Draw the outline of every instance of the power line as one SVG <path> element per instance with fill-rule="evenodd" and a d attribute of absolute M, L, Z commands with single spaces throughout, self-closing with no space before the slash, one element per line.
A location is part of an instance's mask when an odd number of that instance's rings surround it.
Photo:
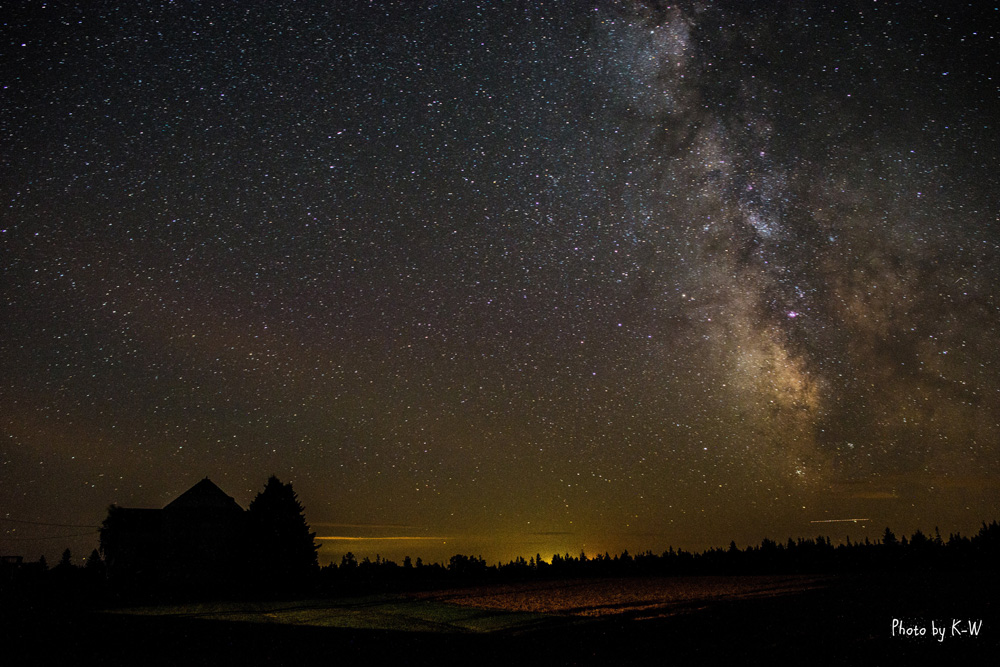
<path fill-rule="evenodd" d="M 77 524 L 71 524 L 51 523 L 23 520 L 13 519 L 5 517 L 0 517 L 0 521 L 4 521 L 25 524 L 46 526 L 59 527 L 89 528 L 100 529 L 100 526 Z"/>
<path fill-rule="evenodd" d="M 66 535 L 35 537 L 12 537 L 6 536 L 0 537 L 0 540 L 7 541 L 35 541 L 40 540 L 63 539 L 84 536 L 91 536 L 95 534 L 94 530 L 86 533 L 78 533 Z"/>

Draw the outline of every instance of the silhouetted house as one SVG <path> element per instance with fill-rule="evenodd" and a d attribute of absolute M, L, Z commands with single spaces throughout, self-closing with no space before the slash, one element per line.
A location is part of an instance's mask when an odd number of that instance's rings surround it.
<path fill-rule="evenodd" d="M 109 579 L 122 590 L 149 591 L 159 589 L 182 592 L 209 592 L 227 589 L 239 582 L 240 574 L 241 552 L 245 551 L 247 518 L 245 510 L 206 477 L 162 509 L 146 509 L 111 506 L 101 532 L 101 547 L 107 566 Z"/>

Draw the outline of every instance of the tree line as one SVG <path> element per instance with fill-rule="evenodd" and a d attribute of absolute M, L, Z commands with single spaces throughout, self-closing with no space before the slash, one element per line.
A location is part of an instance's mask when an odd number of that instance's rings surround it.
<path fill-rule="evenodd" d="M 695 552 L 671 547 L 660 553 L 653 552 L 588 555 L 555 554 L 547 560 L 538 554 L 527 559 L 519 557 L 504 563 L 489 564 L 480 556 L 454 555 L 445 563 L 428 563 L 406 556 L 401 563 L 379 557 L 358 560 L 351 552 L 321 568 L 317 565 L 315 548 L 307 523 L 294 518 L 302 512 L 288 484 L 273 493 L 284 518 L 276 523 L 294 526 L 287 535 L 273 534 L 276 542 L 242 564 L 233 564 L 245 594 L 334 594 L 371 589 L 395 590 L 559 578 L 708 575 L 827 574 L 891 571 L 995 570 L 1000 562 L 1000 524 L 983 522 L 977 534 L 968 537 L 955 532 L 945 540 L 936 528 L 932 536 L 918 530 L 909 536 L 898 537 L 887 527 L 880 540 L 847 541 L 834 545 L 829 537 L 801 538 L 779 542 L 766 538 L 759 544 L 740 549 L 733 541 L 727 547 Z M 74 595 L 96 600 L 107 599 L 113 590 L 106 558 L 95 548 L 82 567 L 74 564 L 68 548 L 57 565 L 50 568 L 44 558 L 28 563 L 2 562 L 0 589 L 6 596 L 28 593 L 56 598 Z M 304 549 L 304 537 L 312 547 Z"/>
<path fill-rule="evenodd" d="M 415 563 L 407 556 L 401 564 L 382 558 L 357 560 L 352 553 L 345 554 L 339 563 L 332 562 L 320 570 L 318 580 L 322 590 L 335 591 L 346 586 L 358 588 L 504 582 L 551 578 L 704 575 L 796 574 L 826 574 L 892 571 L 995 569 L 1000 561 L 1000 525 L 994 520 L 969 537 L 954 532 L 945 540 L 936 528 L 932 537 L 918 530 L 911 535 L 899 538 L 887 527 L 880 540 L 850 541 L 836 545 L 827 537 L 789 539 L 782 543 L 766 538 L 759 544 L 741 549 L 732 541 L 727 548 L 713 548 L 700 552 L 669 548 L 661 553 L 647 551 L 633 555 L 626 551 L 616 555 L 556 554 L 546 561 L 539 553 L 528 559 L 519 557 L 505 563 L 489 564 L 480 556 L 455 555 L 446 563 L 425 564 L 418 558 Z"/>

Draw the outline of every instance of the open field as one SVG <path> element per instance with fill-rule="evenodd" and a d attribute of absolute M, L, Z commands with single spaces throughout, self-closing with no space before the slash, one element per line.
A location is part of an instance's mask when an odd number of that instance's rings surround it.
<path fill-rule="evenodd" d="M 398 665 L 597 665 L 620 664 L 670 664 L 737 659 L 750 664 L 780 660 L 823 664 L 953 664 L 962 660 L 974 664 L 1000 650 L 1000 611 L 997 575 L 925 574 L 854 577 L 694 577 L 534 582 L 504 586 L 485 586 L 401 595 L 390 594 L 279 602 L 225 602 L 152 606 L 94 612 L 78 610 L 23 614 L 5 619 L 7 646 L 43 665 L 73 660 L 106 665 L 230 664 L 253 665 L 298 665 L 320 660 L 359 661 Z M 912 628 L 926 628 L 926 635 L 901 636 L 891 630 L 894 619 Z M 975 635 L 951 632 L 955 620 L 965 629 L 969 621 L 982 621 Z M 931 636 L 931 624 L 950 629 L 943 641 Z"/>
<path fill-rule="evenodd" d="M 399 595 L 385 594 L 345 598 L 302 600 L 291 602 L 207 602 L 122 608 L 111 613 L 137 616 L 292 625 L 334 628 L 451 633 L 471 632 L 478 633 L 523 631 L 595 617 L 618 615 L 637 620 L 657 618 L 696 611 L 716 602 L 791 595 L 826 586 L 832 579 L 828 577 L 778 576 L 738 577 L 699 577 L 563 580 L 483 586 Z"/>
<path fill-rule="evenodd" d="M 447 602 L 466 607 L 528 613 L 597 617 L 613 615 L 626 615 L 636 620 L 664 617 L 704 608 L 714 602 L 789 595 L 824 587 L 830 583 L 831 577 L 795 576 L 699 576 L 695 577 L 652 577 L 536 582 L 508 585 L 486 586 L 418 594 L 417 599 Z"/>
<path fill-rule="evenodd" d="M 129 608 L 113 611 L 118 615 L 152 618 L 197 620 L 363 630 L 449 634 L 524 630 L 541 626 L 552 620 L 544 614 L 479 608 L 428 599 L 417 599 L 400 595 L 383 594 L 345 598 L 303 600 L 288 602 L 220 602 Z"/>

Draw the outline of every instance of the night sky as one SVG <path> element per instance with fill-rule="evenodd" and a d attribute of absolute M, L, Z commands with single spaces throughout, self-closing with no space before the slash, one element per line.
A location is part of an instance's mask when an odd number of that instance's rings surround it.
<path fill-rule="evenodd" d="M 109 504 L 160 508 L 206 475 L 245 507 L 273 472 L 293 486 L 322 542 L 321 564 L 344 554 L 442 560 L 455 553 L 482 554 L 490 563 L 523 555 L 744 545 L 792 536 L 877 537 L 884 528 L 969 533 L 1000 514 L 1000 132 L 1000 13 L 992 4 L 913 2 L 394 2 L 136 2 L 18 2 L 3 6 L 0 48 L 0 304 L 0 552 L 54 561 L 65 547 L 87 556 Z"/>

